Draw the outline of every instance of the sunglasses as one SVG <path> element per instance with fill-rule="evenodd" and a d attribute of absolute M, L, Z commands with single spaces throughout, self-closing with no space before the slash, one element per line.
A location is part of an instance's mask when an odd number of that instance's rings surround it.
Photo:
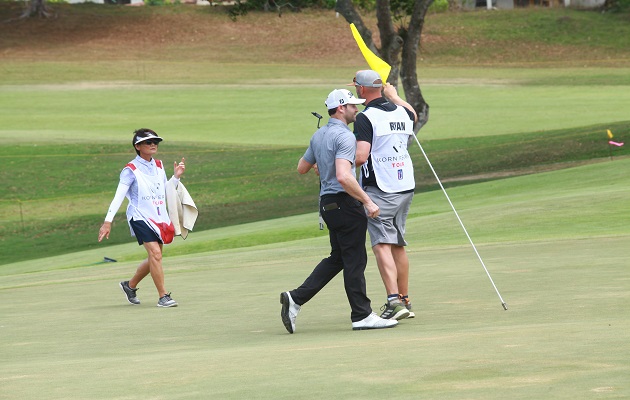
<path fill-rule="evenodd" d="M 144 144 L 149 145 L 153 144 L 155 145 L 159 145 L 159 141 L 155 140 L 147 140 L 142 142 L 139 144 Z"/>

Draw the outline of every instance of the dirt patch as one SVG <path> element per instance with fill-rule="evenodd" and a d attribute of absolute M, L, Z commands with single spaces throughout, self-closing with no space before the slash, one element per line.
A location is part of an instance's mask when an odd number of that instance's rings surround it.
<path fill-rule="evenodd" d="M 336 18 L 333 11 L 306 11 L 299 13 L 287 13 L 280 17 L 272 13 L 251 13 L 239 18 L 237 22 L 230 20 L 224 8 L 183 5 L 175 7 L 126 7 L 86 4 L 82 5 L 53 5 L 59 17 L 50 20 L 35 18 L 11 22 L 0 25 L 0 52 L 5 58 L 49 60 L 115 60 L 119 59 L 178 60 L 182 58 L 229 63 L 258 63 L 262 62 L 305 63 L 309 60 L 345 60 L 350 53 L 354 56 L 353 62 L 359 60 L 348 26 L 343 18 Z M 0 7 L 0 20 L 6 20 L 20 14 L 22 4 L 1 2 Z"/>

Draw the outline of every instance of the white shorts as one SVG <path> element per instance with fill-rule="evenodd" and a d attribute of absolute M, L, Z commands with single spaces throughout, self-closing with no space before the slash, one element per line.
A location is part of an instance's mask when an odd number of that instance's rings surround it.
<path fill-rule="evenodd" d="M 406 246 L 405 235 L 406 221 L 414 194 L 413 192 L 405 193 L 387 193 L 374 186 L 368 186 L 364 189 L 374 203 L 378 205 L 380 209 L 380 215 L 376 218 L 368 218 L 368 230 L 370 237 L 372 247 L 377 244 L 392 244 L 400 246 Z"/>

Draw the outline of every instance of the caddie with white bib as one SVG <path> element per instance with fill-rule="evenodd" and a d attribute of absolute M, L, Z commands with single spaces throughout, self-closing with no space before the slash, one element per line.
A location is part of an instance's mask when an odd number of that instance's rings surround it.
<path fill-rule="evenodd" d="M 372 70 L 358 71 L 353 81 L 358 96 L 366 99 L 366 109 L 358 114 L 354 126 L 357 143 L 356 164 L 361 167 L 361 184 L 366 192 L 381 210 L 380 216 L 367 222 L 372 247 L 387 294 L 387 301 L 382 308 L 381 318 L 400 320 L 414 317 L 408 295 L 409 263 L 405 248 L 407 244 L 405 238 L 406 220 L 414 194 L 415 184 L 413 164 L 408 150 L 417 116 L 411 105 L 399 97 L 395 88 L 388 83 L 385 84 L 377 72 Z"/>
<path fill-rule="evenodd" d="M 126 214 L 132 237 L 135 236 L 139 244 L 145 246 L 148 256 L 138 267 L 133 277 L 128 281 L 122 281 L 119 285 L 129 303 L 135 305 L 141 304 L 136 295 L 140 281 L 150 273 L 158 293 L 158 307 L 173 307 L 179 305 L 170 297 L 171 293 L 166 291 L 164 283 L 164 274 L 162 266 L 162 256 L 163 244 L 172 243 L 175 232 L 174 226 L 168 215 L 166 199 L 166 190 L 167 182 L 175 187 L 179 184 L 179 179 L 185 170 L 185 159 L 174 163 L 174 175 L 168 182 L 162 161 L 154 159 L 159 143 L 164 140 L 151 129 L 142 128 L 134 132 L 132 143 L 137 156 L 123 168 L 116 193 L 111 203 L 104 222 L 99 231 L 98 241 L 109 237 L 113 220 L 125 197 L 129 202 Z"/>

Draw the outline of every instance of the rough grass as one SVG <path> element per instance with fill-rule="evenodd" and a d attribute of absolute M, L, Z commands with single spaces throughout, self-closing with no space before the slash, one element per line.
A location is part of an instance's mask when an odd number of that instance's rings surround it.
<path fill-rule="evenodd" d="M 426 64 L 443 63 L 451 64 L 460 63 L 467 65 L 482 63 L 496 64 L 528 64 L 532 66 L 548 66 L 558 64 L 617 66 L 628 62 L 628 58 L 623 49 L 627 49 L 630 28 L 627 15 L 616 15 L 542 8 L 544 9 L 523 9 L 511 11 L 485 11 L 470 13 L 452 13 L 427 17 L 426 38 L 423 42 L 424 55 L 423 60 Z M 618 25 L 621 30 L 618 36 L 611 27 Z"/>
<path fill-rule="evenodd" d="M 0 258 L 2 264 L 97 247 L 95 234 L 113 194 L 121 166 L 134 156 L 127 146 L 96 144 L 66 144 L 38 146 L 21 145 L 0 147 L 0 158 L 9 167 L 0 173 L 6 189 L 0 203 L 2 247 Z M 295 171 L 295 164 L 304 148 L 270 148 L 222 147 L 208 144 L 184 143 L 164 144 L 160 157 L 166 161 L 185 153 L 190 168 L 184 180 L 200 211 L 195 231 L 312 212 L 317 206 L 317 183 L 314 175 L 299 176 Z M 482 137 L 424 141 L 423 146 L 440 178 L 447 187 L 573 166 L 583 163 L 628 156 L 625 147 L 611 149 L 606 143 L 606 126 L 616 132 L 629 132 L 629 123 L 611 125 L 519 135 L 497 135 Z M 323 233 L 298 228 L 285 233 L 247 236 L 234 240 L 219 241 L 214 247 L 232 248 L 309 237 Z M 436 180 L 414 144 L 413 149 L 418 193 L 438 189 Z M 109 243 L 124 243 L 130 241 L 122 206 Z M 190 253 L 209 249 L 190 246 L 186 251 Z M 619 134 L 617 138 L 622 141 L 625 135 Z"/>

